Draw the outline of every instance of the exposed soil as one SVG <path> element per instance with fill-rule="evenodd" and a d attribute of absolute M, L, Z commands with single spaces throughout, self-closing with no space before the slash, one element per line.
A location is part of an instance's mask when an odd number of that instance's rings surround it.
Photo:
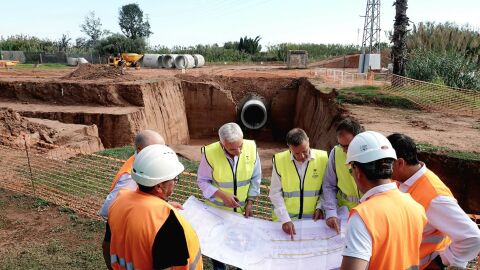
<path fill-rule="evenodd" d="M 347 104 L 344 106 L 350 115 L 358 119 L 367 130 L 373 130 L 378 131 L 386 135 L 396 132 L 404 133 L 414 138 L 417 142 L 426 143 L 436 146 L 446 147 L 455 150 L 480 153 L 480 130 L 478 126 L 480 119 L 473 117 L 458 116 L 432 112 L 427 112 L 394 108 L 389 108 Z"/>
<path fill-rule="evenodd" d="M 6 145 L 12 147 L 24 147 L 23 135 L 27 136 L 27 141 L 31 144 L 37 144 L 38 142 L 53 143 L 54 139 L 53 139 L 58 132 L 54 129 L 42 124 L 29 121 L 29 120 L 21 116 L 16 112 L 10 109 L 0 108 L 0 144 Z"/>
<path fill-rule="evenodd" d="M 91 80 L 106 79 L 114 79 L 117 81 L 128 81 L 136 79 L 131 74 L 127 74 L 122 67 L 118 67 L 106 65 L 80 64 L 74 71 L 67 75 L 61 78 L 64 79 Z"/>

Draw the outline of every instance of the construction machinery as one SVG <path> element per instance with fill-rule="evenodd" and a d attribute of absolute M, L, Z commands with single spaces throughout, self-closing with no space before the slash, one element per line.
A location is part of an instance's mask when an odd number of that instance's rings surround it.
<path fill-rule="evenodd" d="M 143 57 L 143 54 L 129 53 L 123 53 L 119 56 L 115 57 L 111 56 L 108 60 L 108 64 L 112 66 L 131 67 L 140 68 L 140 61 Z"/>

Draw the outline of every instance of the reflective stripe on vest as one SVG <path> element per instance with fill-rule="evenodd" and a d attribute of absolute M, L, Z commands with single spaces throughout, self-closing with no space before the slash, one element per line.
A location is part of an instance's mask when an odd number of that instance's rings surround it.
<path fill-rule="evenodd" d="M 310 153 L 312 157 L 308 162 L 304 178 L 305 179 L 301 179 L 294 162 L 291 157 L 291 152 L 288 150 L 278 153 L 274 155 L 273 164 L 280 178 L 282 189 L 282 193 L 287 211 L 291 219 L 299 219 L 313 217 L 319 198 L 322 183 L 328 161 L 328 157 L 327 152 L 321 150 L 311 149 Z M 274 221 L 278 219 L 272 210 L 272 217 Z M 303 186 L 301 183 L 303 180 Z"/>
<path fill-rule="evenodd" d="M 401 192 L 397 188 L 374 195 L 351 210 L 350 215 L 357 213 L 364 223 L 372 239 L 372 253 L 368 269 L 418 269 L 420 260 L 420 252 L 419 248 L 422 240 L 422 236 L 423 228 L 427 221 L 424 209 L 407 194 Z"/>
<path fill-rule="evenodd" d="M 131 174 L 131 172 L 135 158 L 135 156 L 133 155 L 125 162 L 117 173 L 114 179 L 110 188 L 110 192 L 113 190 L 116 184 L 122 175 L 126 173 Z"/>
<path fill-rule="evenodd" d="M 350 209 L 358 205 L 361 196 L 355 181 L 349 171 L 349 169 L 345 163 L 346 161 L 346 154 L 341 146 L 337 145 L 334 149 L 335 149 L 334 156 L 335 154 L 335 170 L 337 178 L 337 183 L 338 189 L 337 196 L 338 206 L 346 206 Z"/>
<path fill-rule="evenodd" d="M 182 226 L 187 245 L 189 257 L 186 266 L 174 267 L 171 269 L 188 269 L 197 270 L 203 268 L 203 261 L 198 257 L 201 257 L 200 245 L 198 237 L 192 227 L 181 214 L 169 204 L 158 197 L 138 191 L 126 190 L 122 189 L 115 200 L 112 204 L 109 213 L 109 222 L 111 231 L 110 252 L 112 269 L 152 269 L 153 265 L 152 248 L 157 234 L 172 211 L 181 226 Z"/>
<path fill-rule="evenodd" d="M 424 207 L 426 212 L 432 200 L 438 196 L 444 196 L 453 197 L 453 196 L 449 188 L 431 171 L 427 170 L 425 174 L 420 177 L 409 189 L 408 192 L 412 197 L 416 201 Z M 430 256 L 434 253 L 442 250 L 451 243 L 451 240 L 444 234 L 438 230 L 434 230 L 424 235 L 420 249 L 420 258 L 426 262 L 420 265 L 421 269 L 424 269 L 436 256 Z"/>
<path fill-rule="evenodd" d="M 212 169 L 212 176 L 213 180 L 212 185 L 218 188 L 222 191 L 236 196 L 240 200 L 241 210 L 238 212 L 243 212 L 243 208 L 248 195 L 249 188 L 255 165 L 257 156 L 257 151 L 255 141 L 243 139 L 242 151 L 236 163 L 236 168 L 233 168 L 226 156 L 226 154 L 220 143 L 220 142 L 213 143 L 202 148 L 202 152 L 205 156 L 206 160 Z M 215 198 L 215 202 L 207 201 L 207 204 L 226 210 L 237 212 L 237 208 L 232 208 L 226 207 L 221 199 Z"/>
<path fill-rule="evenodd" d="M 117 263 L 121 266 L 127 269 L 128 270 L 133 270 L 135 269 L 132 262 L 128 262 L 127 264 L 124 258 L 119 258 L 116 254 L 112 254 L 114 255 L 111 255 L 111 263 L 112 265 L 116 263 Z"/>

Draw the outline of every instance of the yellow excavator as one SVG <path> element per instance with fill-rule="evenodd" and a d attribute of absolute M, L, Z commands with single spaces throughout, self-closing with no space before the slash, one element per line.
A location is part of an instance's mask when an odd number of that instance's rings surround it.
<path fill-rule="evenodd" d="M 112 66 L 131 67 L 138 69 L 140 68 L 140 61 L 143 57 L 143 55 L 142 54 L 130 53 L 122 53 L 122 54 L 116 57 L 111 56 L 108 60 L 108 64 Z"/>

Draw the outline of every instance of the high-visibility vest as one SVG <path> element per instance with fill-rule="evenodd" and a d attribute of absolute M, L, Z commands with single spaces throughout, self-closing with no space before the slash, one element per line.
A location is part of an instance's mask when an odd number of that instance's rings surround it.
<path fill-rule="evenodd" d="M 157 234 L 172 211 L 182 227 L 186 241 L 189 255 L 188 264 L 184 266 L 176 266 L 171 269 L 193 270 L 203 269 L 203 265 L 199 241 L 195 232 L 191 226 L 181 214 L 165 201 L 155 196 L 139 191 L 134 191 L 122 189 L 113 203 L 109 212 L 109 224 L 111 232 L 110 250 L 111 264 L 114 269 L 138 269 L 147 270 L 153 268 L 152 248 Z M 166 246 L 164 252 L 169 252 Z"/>
<path fill-rule="evenodd" d="M 345 163 L 346 161 L 346 154 L 341 146 L 337 145 L 334 149 L 335 149 L 334 156 L 335 154 L 335 170 L 337 178 L 337 183 L 338 189 L 337 196 L 337 201 L 339 206 L 346 206 L 350 209 L 358 205 L 361 195 L 358 189 L 355 181 L 351 174 L 350 175 L 349 169 Z"/>
<path fill-rule="evenodd" d="M 424 209 L 407 194 L 400 192 L 397 188 L 380 193 L 374 195 L 354 208 L 350 212 L 350 217 L 356 211 L 364 223 L 372 239 L 372 256 L 371 256 L 368 269 L 418 269 L 419 263 L 419 250 L 422 239 L 422 232 L 427 220 Z"/>
<path fill-rule="evenodd" d="M 291 152 L 288 150 L 275 154 L 273 160 L 273 164 L 278 175 L 279 175 L 282 187 L 282 195 L 284 199 L 285 205 L 289 215 L 292 220 L 307 218 L 312 218 L 316 209 L 320 194 L 322 184 L 328 161 L 328 155 L 326 151 L 311 149 L 310 153 L 312 157 L 308 162 L 304 178 L 305 179 L 301 179 L 294 162 L 291 158 Z M 272 213 L 272 218 L 274 221 L 278 220 L 273 210 Z M 303 186 L 300 185 L 303 180 Z"/>
<path fill-rule="evenodd" d="M 234 195 L 239 199 L 239 203 L 241 206 L 241 212 L 243 212 L 249 189 L 251 180 L 253 174 L 257 156 L 257 149 L 254 141 L 244 139 L 243 142 L 242 151 L 238 158 L 235 169 L 227 159 L 226 154 L 219 141 L 202 148 L 202 152 L 205 156 L 206 160 L 212 169 L 212 176 L 213 180 L 212 185 L 216 187 L 223 192 Z M 215 198 L 213 202 L 207 200 L 207 204 L 226 210 L 238 212 L 237 208 L 232 208 L 226 207 L 221 199 Z"/>
<path fill-rule="evenodd" d="M 116 184 L 122 175 L 128 173 L 126 174 L 131 174 L 131 172 L 135 158 L 135 156 L 133 155 L 125 162 L 117 173 L 112 183 L 110 190 L 110 192 L 113 190 Z"/>
<path fill-rule="evenodd" d="M 453 195 L 448 187 L 431 171 L 427 170 L 407 191 L 412 197 L 416 201 L 424 207 L 425 211 L 427 211 L 433 199 L 438 196 L 444 196 L 453 197 Z M 423 236 L 422 244 L 420 248 L 420 268 L 422 269 L 426 268 L 431 261 L 438 255 L 438 251 L 445 249 L 452 241 L 444 234 L 436 229 L 431 232 L 429 232 Z"/>

